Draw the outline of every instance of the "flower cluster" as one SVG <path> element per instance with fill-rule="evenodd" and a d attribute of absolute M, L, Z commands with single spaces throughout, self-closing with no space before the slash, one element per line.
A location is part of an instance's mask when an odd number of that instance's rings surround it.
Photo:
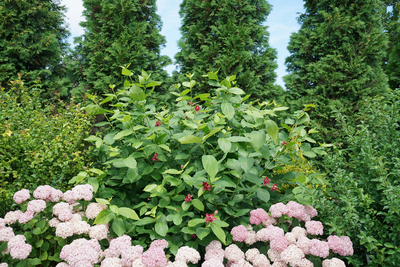
<path fill-rule="evenodd" d="M 152 158 L 152 161 L 159 161 L 158 157 L 157 159 L 158 153 L 155 153 Z"/>
<path fill-rule="evenodd" d="M 311 206 L 304 206 L 295 202 L 291 201 L 285 205 L 282 203 L 273 204 L 270 208 L 270 216 L 262 209 L 257 209 L 250 212 L 250 223 L 257 225 L 263 224 L 265 227 L 255 233 L 255 237 L 256 241 L 265 242 L 269 242 L 268 257 L 262 254 L 256 249 L 251 249 L 246 252 L 245 258 L 240 249 L 235 245 L 230 245 L 225 251 L 224 257 L 228 260 L 228 266 L 252 266 L 269 266 L 299 266 L 308 267 L 314 266 L 312 262 L 305 257 L 311 255 L 324 258 L 328 258 L 330 251 L 337 253 L 342 256 L 349 256 L 353 254 L 352 242 L 348 236 L 329 236 L 326 242 L 318 239 L 309 239 L 308 235 L 323 235 L 323 226 L 321 222 L 310 220 L 319 213 Z M 305 229 L 299 226 L 293 227 L 290 232 L 285 233 L 283 229 L 277 226 L 273 226 L 278 222 L 273 218 L 279 218 L 285 215 L 305 222 Z M 248 243 L 248 236 L 251 236 L 253 231 L 251 226 L 246 227 L 242 225 L 233 228 L 231 232 L 234 241 Z M 345 266 L 343 261 L 336 258 L 323 260 L 323 267 L 340 266 Z M 276 222 L 268 224 L 272 217 Z M 216 251 L 211 255 L 219 255 Z M 205 266 L 212 266 L 208 262 Z"/>

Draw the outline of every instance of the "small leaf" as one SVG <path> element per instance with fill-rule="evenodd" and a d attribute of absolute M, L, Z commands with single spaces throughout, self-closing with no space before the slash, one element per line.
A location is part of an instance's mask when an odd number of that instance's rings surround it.
<path fill-rule="evenodd" d="M 195 219 L 193 219 L 188 222 L 188 226 L 191 227 L 195 226 L 201 223 L 205 223 L 206 221 L 205 219 L 197 218 Z"/>
<path fill-rule="evenodd" d="M 212 179 L 215 177 L 218 172 L 218 163 L 214 156 L 210 155 L 203 155 L 202 158 L 202 162 L 203 166 L 207 173 L 210 177 Z"/>
<path fill-rule="evenodd" d="M 150 87 L 158 86 L 162 84 L 162 82 L 154 81 L 151 82 L 146 85 L 147 88 Z"/>
<path fill-rule="evenodd" d="M 211 229 L 209 228 L 200 227 L 196 229 L 196 236 L 201 240 L 207 236 L 211 231 Z"/>
<path fill-rule="evenodd" d="M 139 220 L 139 218 L 136 212 L 133 210 L 129 208 L 124 207 L 120 207 L 122 208 L 119 208 L 119 214 L 127 218 L 128 218 L 135 220 Z"/>
<path fill-rule="evenodd" d="M 175 169 L 169 169 L 165 171 L 161 174 L 180 174 L 184 171 L 181 171 L 183 170 L 179 171 Z"/>
<path fill-rule="evenodd" d="M 203 137 L 203 144 L 204 142 L 204 141 L 213 135 L 221 130 L 222 129 L 218 127 L 213 129 L 207 134 L 207 135 Z"/>
<path fill-rule="evenodd" d="M 115 135 L 113 139 L 116 140 L 122 139 L 121 138 L 129 135 L 133 133 L 133 130 L 131 129 L 126 129 L 124 130 L 119 132 Z"/>
<path fill-rule="evenodd" d="M 114 220 L 112 224 L 112 229 L 117 235 L 118 236 L 122 236 L 125 232 L 126 230 L 125 225 L 125 221 L 119 218 L 115 220 Z"/>
<path fill-rule="evenodd" d="M 232 88 L 231 88 L 228 90 L 230 93 L 238 95 L 245 94 L 245 93 L 242 89 L 234 87 Z"/>
<path fill-rule="evenodd" d="M 217 237 L 223 244 L 226 244 L 226 236 L 224 231 L 221 227 L 214 223 L 215 221 L 211 223 L 211 228 L 213 232 Z"/>
<path fill-rule="evenodd" d="M 225 154 L 229 152 L 231 148 L 231 142 L 227 140 L 224 138 L 219 138 L 218 140 L 218 144 L 221 149 Z"/>
<path fill-rule="evenodd" d="M 105 224 L 109 222 L 113 219 L 115 218 L 115 214 L 109 209 L 104 209 L 106 210 L 102 210 L 97 216 L 94 222 L 94 224 Z"/>
<path fill-rule="evenodd" d="M 145 100 L 145 96 L 146 98 L 144 91 L 138 86 L 134 84 L 130 89 L 129 94 L 129 96 L 132 100 L 137 101 L 141 101 Z"/>
<path fill-rule="evenodd" d="M 124 159 L 123 162 L 124 163 L 126 167 L 133 169 L 135 169 L 137 166 L 137 162 L 135 158 L 131 156 L 128 156 L 130 157 Z"/>
<path fill-rule="evenodd" d="M 222 103 L 221 107 L 222 113 L 229 119 L 227 120 L 231 120 L 234 116 L 235 114 L 235 110 L 234 107 L 229 103 L 224 103 L 226 102 Z"/>
<path fill-rule="evenodd" d="M 268 203 L 270 199 L 270 195 L 268 191 L 266 189 L 260 188 L 256 191 L 257 193 L 257 197 L 261 200 L 262 200 L 266 203 Z"/>
<path fill-rule="evenodd" d="M 304 151 L 302 152 L 304 156 L 311 158 L 317 157 L 316 156 L 316 154 L 312 151 Z"/>
<path fill-rule="evenodd" d="M 252 145 L 256 151 L 260 151 L 259 150 L 266 142 L 266 136 L 264 132 L 265 131 L 255 131 L 250 134 L 250 141 Z"/>
<path fill-rule="evenodd" d="M 198 199 L 193 199 L 191 202 L 195 208 L 201 211 L 204 211 L 204 206 L 202 202 Z"/>
<path fill-rule="evenodd" d="M 270 120 L 266 120 L 265 125 L 266 125 L 266 129 L 268 134 L 274 141 L 276 140 L 278 136 L 279 128 L 277 124 L 274 121 Z"/>
<path fill-rule="evenodd" d="M 181 143 L 182 144 L 200 143 L 202 142 L 202 139 L 199 137 L 191 135 L 186 135 L 188 136 L 185 136 L 179 139 L 179 140 Z"/>

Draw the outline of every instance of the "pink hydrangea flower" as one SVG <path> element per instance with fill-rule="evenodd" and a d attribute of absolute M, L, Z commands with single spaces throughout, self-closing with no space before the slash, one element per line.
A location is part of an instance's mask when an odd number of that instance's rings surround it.
<path fill-rule="evenodd" d="M 269 217 L 267 213 L 266 213 L 264 209 L 259 208 L 255 210 L 252 210 L 250 213 L 251 217 L 250 218 L 250 223 L 253 224 L 259 225 L 261 223 L 265 221 L 268 221 Z"/>
<path fill-rule="evenodd" d="M 353 244 L 348 236 L 341 236 L 340 238 L 342 242 L 343 246 L 343 250 L 337 253 L 341 256 L 349 256 L 353 255 L 354 251 L 353 248 Z"/>
<path fill-rule="evenodd" d="M 21 243 L 25 243 L 26 241 L 26 239 L 24 235 L 17 235 L 9 239 L 8 244 L 8 249 L 10 249 L 15 246 Z"/>
<path fill-rule="evenodd" d="M 74 232 L 74 230 L 73 223 L 69 222 L 63 222 L 65 223 L 60 223 L 56 225 L 56 236 L 57 236 L 61 237 L 65 239 L 68 237 L 69 237 L 73 236 Z"/>
<path fill-rule="evenodd" d="M 211 241 L 206 247 L 206 252 L 211 249 L 222 249 L 222 245 L 219 241 L 215 240 Z"/>
<path fill-rule="evenodd" d="M 222 261 L 219 261 L 219 260 L 215 258 L 210 258 L 212 259 L 207 260 L 202 263 L 201 267 L 225 267 L 225 266 Z"/>
<path fill-rule="evenodd" d="M 160 248 L 164 249 L 168 247 L 168 241 L 164 240 L 166 239 L 163 239 L 159 240 L 155 240 L 150 244 L 150 248 Z"/>
<path fill-rule="evenodd" d="M 267 227 L 271 225 L 276 225 L 277 223 L 276 219 L 273 217 L 268 217 L 270 218 L 266 221 L 262 222 L 263 226 L 266 227 Z"/>
<path fill-rule="evenodd" d="M 194 264 L 197 264 L 201 257 L 198 251 L 193 248 L 187 246 L 183 246 L 179 248 L 177 253 L 175 257 L 175 261 L 181 261 L 186 263 L 190 262 Z"/>
<path fill-rule="evenodd" d="M 118 258 L 105 258 L 101 263 L 100 267 L 123 267 L 122 262 L 122 260 Z"/>
<path fill-rule="evenodd" d="M 242 225 L 238 225 L 240 226 L 233 227 L 231 231 L 232 236 L 234 241 L 242 242 L 246 239 L 248 235 L 246 227 Z"/>
<path fill-rule="evenodd" d="M 68 203 L 64 202 L 62 202 L 55 204 L 53 207 L 53 214 L 57 216 L 62 212 L 62 210 L 66 209 L 70 209 L 70 205 Z"/>
<path fill-rule="evenodd" d="M 22 224 L 26 224 L 29 221 L 34 217 L 34 212 L 32 211 L 27 210 L 26 212 L 19 215 L 19 217 L 18 222 Z"/>
<path fill-rule="evenodd" d="M 15 211 L 11 211 L 6 214 L 4 218 L 5 223 L 8 225 L 15 223 L 18 219 L 20 214 L 24 213 L 23 212 L 19 210 Z"/>
<path fill-rule="evenodd" d="M 284 204 L 280 202 L 275 204 L 270 207 L 269 212 L 270 212 L 272 217 L 277 218 L 281 217 L 283 215 L 288 213 L 288 209 L 285 204 Z"/>
<path fill-rule="evenodd" d="M 304 206 L 298 203 L 293 201 L 289 201 L 286 205 L 287 209 L 288 207 L 288 211 L 287 215 L 290 217 L 299 218 L 301 218 L 305 210 Z"/>
<path fill-rule="evenodd" d="M 30 194 L 29 190 L 26 189 L 22 189 L 14 194 L 13 199 L 17 204 L 20 204 L 24 202 L 29 199 L 30 199 Z"/>
<path fill-rule="evenodd" d="M 32 250 L 32 246 L 29 244 L 23 243 L 19 243 L 15 245 L 10 249 L 10 254 L 13 259 L 17 259 L 22 260 L 26 259 L 28 257 Z"/>
<path fill-rule="evenodd" d="M 38 212 L 36 213 L 43 211 L 46 207 L 46 203 L 45 201 L 40 199 L 41 200 L 33 200 L 29 202 L 27 207 L 27 211 Z"/>
<path fill-rule="evenodd" d="M 281 255 L 281 253 L 270 248 L 267 253 L 269 258 L 272 262 L 277 262 L 282 261 L 281 258 L 280 253 Z"/>
<path fill-rule="evenodd" d="M 300 262 L 299 267 L 314 267 L 314 264 L 309 260 L 305 258 L 303 258 Z"/>
<path fill-rule="evenodd" d="M 71 267 L 92 266 L 96 263 L 98 263 L 100 258 L 101 252 L 101 247 L 97 240 L 87 240 L 82 238 L 75 240 L 70 244 L 63 247 L 60 254 L 60 258 L 68 263 Z"/>
<path fill-rule="evenodd" d="M 51 186 L 47 185 L 42 185 L 44 186 L 39 186 L 34 190 L 33 195 L 36 199 L 41 199 L 45 200 L 49 198 L 51 194 L 51 192 L 53 188 Z"/>
<path fill-rule="evenodd" d="M 76 185 L 72 190 L 72 192 L 76 195 L 77 199 L 75 200 L 83 199 L 81 200 L 90 201 L 93 197 L 93 188 L 91 185 L 87 184 L 83 185 Z"/>
<path fill-rule="evenodd" d="M 271 241 L 273 238 L 279 236 L 284 237 L 284 230 L 282 228 L 271 225 L 264 229 L 266 229 L 266 230 L 264 234 L 264 239 Z"/>
<path fill-rule="evenodd" d="M 8 267 L 8 264 L 6 263 L 0 263 L 0 267 Z"/>
<path fill-rule="evenodd" d="M 305 229 L 301 227 L 297 226 L 293 228 L 291 232 L 293 233 L 296 238 L 297 239 L 298 239 L 302 236 L 306 236 L 305 237 L 307 236 L 307 232 L 306 229 Z"/>
<path fill-rule="evenodd" d="M 8 242 L 11 238 L 15 236 L 15 235 L 12 228 L 10 227 L 2 227 L 4 228 L 0 228 L 0 241 L 3 242 Z"/>
<path fill-rule="evenodd" d="M 2 218 L 0 218 L 0 229 L 4 228 L 6 224 L 5 220 Z"/>
<path fill-rule="evenodd" d="M 256 232 L 254 231 L 248 231 L 247 234 L 247 236 L 245 240 L 244 241 L 246 244 L 251 245 L 252 245 L 257 242 L 256 236 Z"/>
<path fill-rule="evenodd" d="M 310 238 L 309 240 L 306 236 L 300 236 L 297 241 L 296 245 L 305 253 L 303 254 L 310 254 L 310 250 L 309 246 L 310 242 Z"/>
<path fill-rule="evenodd" d="M 305 255 L 302 250 L 297 247 L 297 246 L 292 244 L 283 251 L 281 252 L 280 256 L 282 260 L 283 261 L 289 264 L 291 265 L 289 266 L 299 266 L 301 261 L 305 256 Z"/>
<path fill-rule="evenodd" d="M 281 252 L 287 248 L 288 247 L 288 243 L 287 239 L 283 236 L 280 236 L 279 235 L 272 237 L 272 239 L 270 241 L 270 248 L 276 251 Z"/>
<path fill-rule="evenodd" d="M 163 248 L 159 247 L 152 247 L 154 248 L 150 248 L 145 252 L 144 252 L 142 256 L 142 260 L 143 264 L 147 267 L 166 267 L 168 262 L 164 252 Z"/>
<path fill-rule="evenodd" d="M 230 244 L 225 250 L 224 257 L 229 261 L 233 262 L 237 262 L 245 259 L 245 256 L 243 252 L 237 245 L 233 244 Z"/>
<path fill-rule="evenodd" d="M 260 252 L 257 248 L 251 248 L 253 249 L 248 249 L 245 254 L 246 258 L 249 262 L 253 262 L 254 258 L 261 253 Z"/>
<path fill-rule="evenodd" d="M 346 267 L 345 263 L 341 260 L 336 258 L 331 258 L 333 259 L 326 259 L 323 261 L 322 262 L 322 267 Z"/>
<path fill-rule="evenodd" d="M 325 258 L 329 255 L 329 246 L 327 242 L 321 241 L 317 239 L 312 239 L 309 244 L 310 252 L 310 254 L 316 256 L 320 257 Z"/>
<path fill-rule="evenodd" d="M 271 266 L 269 260 L 266 256 L 267 255 L 261 254 L 259 254 L 255 256 L 252 262 L 254 267 L 267 267 Z"/>
<path fill-rule="evenodd" d="M 103 224 L 99 224 L 101 225 L 95 225 L 91 227 L 90 228 L 88 233 L 90 238 L 98 240 L 107 239 L 107 238 L 109 231 L 107 225 Z"/>
<path fill-rule="evenodd" d="M 323 235 L 323 226 L 321 222 L 319 221 L 309 221 L 305 223 L 305 227 L 306 227 L 308 233 L 312 235 Z"/>
<path fill-rule="evenodd" d="M 223 249 L 221 248 L 212 248 L 214 249 L 209 249 L 206 251 L 205 258 L 203 258 L 207 261 L 208 260 L 215 259 L 221 262 L 223 261 L 224 257 L 224 253 L 225 253 Z"/>
<path fill-rule="evenodd" d="M 305 213 L 309 215 L 310 217 L 311 218 L 312 218 L 318 215 L 318 214 L 317 210 L 313 207 L 309 205 L 305 205 L 304 207 L 305 209 Z"/>
<path fill-rule="evenodd" d="M 78 198 L 77 194 L 71 190 L 69 190 L 65 192 L 62 197 L 62 200 L 67 202 L 71 204 L 75 202 Z"/>
<path fill-rule="evenodd" d="M 131 245 L 131 237 L 126 235 L 123 235 L 123 236 L 113 239 L 110 241 L 110 245 L 109 248 L 104 251 L 106 257 L 118 257 L 121 255 L 122 249 L 123 251 L 125 247 L 130 247 Z"/>
<path fill-rule="evenodd" d="M 122 264 L 124 267 L 127 266 L 134 266 L 133 264 L 136 260 L 140 260 L 141 262 L 141 258 L 143 253 L 143 247 L 139 245 L 135 245 L 137 246 L 126 246 L 121 252 L 121 256 Z"/>

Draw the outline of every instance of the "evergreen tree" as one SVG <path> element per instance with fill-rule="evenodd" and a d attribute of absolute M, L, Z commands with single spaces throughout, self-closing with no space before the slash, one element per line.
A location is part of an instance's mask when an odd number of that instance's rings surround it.
<path fill-rule="evenodd" d="M 277 68 L 276 60 L 277 56 L 276 51 L 268 45 L 269 34 L 266 26 L 262 26 L 273 7 L 264 0 L 226 0 L 222 1 L 212 0 L 199 1 L 195 0 L 184 0 L 180 7 L 180 15 L 183 22 L 181 29 L 182 37 L 178 44 L 181 51 L 176 54 L 175 59 L 180 68 L 180 75 L 174 71 L 174 81 L 182 80 L 183 75 L 189 73 L 196 73 L 196 80 L 201 84 L 197 87 L 202 93 L 207 92 L 212 88 L 207 82 L 208 78 L 202 78 L 201 75 L 219 70 L 220 77 L 237 75 L 237 86 L 254 97 L 272 99 L 284 93 L 282 87 L 274 84 L 276 77 L 275 69 Z"/>
<path fill-rule="evenodd" d="M 18 79 L 18 73 L 24 73 L 23 79 L 27 82 L 34 81 L 40 78 L 42 83 L 47 90 L 53 89 L 57 79 L 61 74 L 60 62 L 68 47 L 67 37 L 70 35 L 64 20 L 66 8 L 60 5 L 60 1 L 54 0 L 45 0 L 41 1 L 37 0 L 25 1 L 7 0 L 5 1 L 0 1 L 0 85 L 5 87 L 10 79 Z"/>
<path fill-rule="evenodd" d="M 160 56 L 160 47 L 166 43 L 165 38 L 159 34 L 162 25 L 160 18 L 156 13 L 156 7 L 155 0 L 127 0 L 123 1 L 105 0 L 83 0 L 84 9 L 83 14 L 87 21 L 79 23 L 86 30 L 82 36 L 75 39 L 78 50 L 67 58 L 67 68 L 72 78 L 72 94 L 82 98 L 85 92 L 103 94 L 111 90 L 109 85 L 123 86 L 124 78 L 121 74 L 121 67 L 131 64 L 129 68 L 135 76 L 145 70 L 150 74 L 154 80 L 164 80 L 168 74 L 162 69 L 172 61 L 166 56 Z"/>
<path fill-rule="evenodd" d="M 286 60 L 287 69 L 290 74 L 284 77 L 293 109 L 302 109 L 304 104 L 316 104 L 315 110 L 310 115 L 330 134 L 336 135 L 332 128 L 336 124 L 331 118 L 331 111 L 344 105 L 348 110 L 348 114 L 353 114 L 358 107 L 357 103 L 364 97 L 381 93 L 388 89 L 387 78 L 381 66 L 381 62 L 384 58 L 388 39 L 382 28 L 382 18 L 383 12 L 382 5 L 376 0 L 306 0 L 305 6 L 306 12 L 300 16 L 298 20 L 301 25 L 299 32 L 292 34 L 288 48 L 291 54 Z"/>
<path fill-rule="evenodd" d="M 387 50 L 387 56 L 383 63 L 384 68 L 389 80 L 389 84 L 392 89 L 400 88 L 400 2 L 392 0 L 383 0 L 384 4 L 387 9 L 387 11 L 384 17 L 384 25 L 387 33 L 389 37 L 389 42 Z"/>

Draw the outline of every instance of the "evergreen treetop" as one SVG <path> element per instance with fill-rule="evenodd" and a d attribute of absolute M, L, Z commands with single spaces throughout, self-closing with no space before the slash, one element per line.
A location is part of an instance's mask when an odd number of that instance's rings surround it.
<path fill-rule="evenodd" d="M 182 21 L 181 31 L 182 37 L 178 44 L 180 51 L 175 55 L 176 62 L 180 67 L 181 76 L 187 73 L 195 73 L 199 83 L 201 92 L 207 92 L 212 88 L 201 75 L 205 74 L 209 71 L 219 71 L 220 77 L 236 75 L 238 86 L 254 97 L 266 97 L 270 99 L 284 93 L 282 88 L 274 84 L 276 77 L 275 69 L 277 68 L 276 59 L 276 50 L 270 47 L 268 43 L 269 35 L 267 27 L 263 25 L 272 7 L 266 0 L 227 0 L 223 1 L 209 0 L 204 1 L 190 0 L 184 0 L 181 5 L 180 14 Z M 177 71 L 174 78 L 179 80 Z"/>

